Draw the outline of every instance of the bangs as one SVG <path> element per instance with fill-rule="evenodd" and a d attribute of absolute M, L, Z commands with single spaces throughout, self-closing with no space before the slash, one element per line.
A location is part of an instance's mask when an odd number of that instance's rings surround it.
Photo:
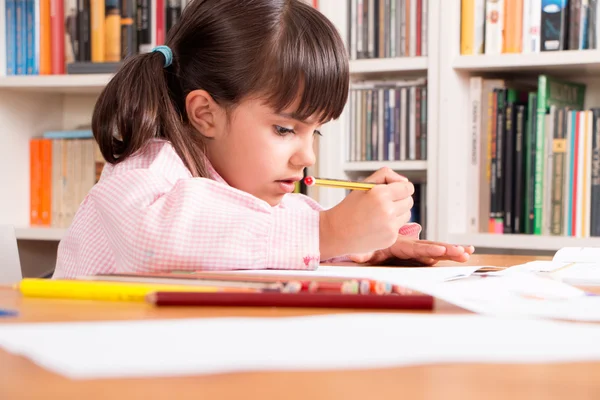
<path fill-rule="evenodd" d="M 313 115 L 320 123 L 339 118 L 347 101 L 349 86 L 349 69 L 346 49 L 336 29 L 328 19 L 312 7 L 299 1 L 291 1 L 287 6 L 277 27 L 273 42 L 266 44 L 262 53 L 264 57 L 259 57 L 263 70 L 261 77 L 256 83 L 257 91 L 270 107 L 278 113 L 296 104 L 293 114 L 297 120 L 306 120 Z"/>

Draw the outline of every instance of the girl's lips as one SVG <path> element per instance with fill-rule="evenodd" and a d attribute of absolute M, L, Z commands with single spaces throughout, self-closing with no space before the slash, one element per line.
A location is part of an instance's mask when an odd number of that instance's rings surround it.
<path fill-rule="evenodd" d="M 280 180 L 276 181 L 283 192 L 287 193 L 291 193 L 295 190 L 295 186 L 296 180 Z"/>

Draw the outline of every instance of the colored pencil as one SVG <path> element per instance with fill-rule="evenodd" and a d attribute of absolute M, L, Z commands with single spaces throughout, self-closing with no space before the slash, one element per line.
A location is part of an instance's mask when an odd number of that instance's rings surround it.
<path fill-rule="evenodd" d="M 318 178 L 310 176 L 304 177 L 304 183 L 308 186 L 319 186 L 335 188 L 340 188 L 352 190 L 368 190 L 372 188 L 378 184 L 372 183 L 351 181 L 347 180 L 331 179 Z"/>
<path fill-rule="evenodd" d="M 225 292 L 229 291 L 242 292 L 254 292 L 258 290 L 243 288 L 231 288 L 207 286 L 174 285 L 164 284 L 127 283 L 121 282 L 85 281 L 32 278 L 23 278 L 15 287 L 20 290 L 21 294 L 26 297 L 40 297 L 45 298 L 91 300 L 118 301 L 132 301 L 143 302 L 148 293 L 160 291 L 211 292 Z"/>
<path fill-rule="evenodd" d="M 157 292 L 146 295 L 147 301 L 156 306 L 223 306 L 246 307 L 298 307 L 331 308 L 380 309 L 395 309 L 432 310 L 434 305 L 434 297 L 427 295 L 367 295 L 312 293 L 278 293 L 274 292 L 252 293 L 203 293 L 181 292 Z"/>
<path fill-rule="evenodd" d="M 281 275 L 267 274 L 248 274 L 232 272 L 212 271 L 178 271 L 170 273 L 111 274 L 100 275 L 80 278 L 86 280 L 129 281 L 155 283 L 159 280 L 163 282 L 171 281 L 183 284 L 193 281 L 209 286 L 244 286 L 267 290 L 280 290 L 286 292 L 326 292 L 374 294 L 407 293 L 407 289 L 381 281 L 360 278 L 346 277 L 329 277 L 306 274 Z"/>

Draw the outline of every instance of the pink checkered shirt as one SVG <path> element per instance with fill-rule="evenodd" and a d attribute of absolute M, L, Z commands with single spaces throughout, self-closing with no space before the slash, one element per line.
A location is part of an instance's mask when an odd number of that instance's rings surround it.
<path fill-rule="evenodd" d="M 319 264 L 319 212 L 324 209 L 311 198 L 298 194 L 286 194 L 281 203 L 274 207 L 251 195 L 230 186 L 208 165 L 212 179 L 193 177 L 171 145 L 163 140 L 155 140 L 140 154 L 116 165 L 106 164 L 100 179 L 81 204 L 69 229 L 59 245 L 54 278 L 64 278 L 102 273 L 162 271 L 175 269 L 180 270 L 283 269 L 315 269 Z M 417 224 L 408 224 L 401 229 L 400 234 L 418 237 L 421 227 Z"/>

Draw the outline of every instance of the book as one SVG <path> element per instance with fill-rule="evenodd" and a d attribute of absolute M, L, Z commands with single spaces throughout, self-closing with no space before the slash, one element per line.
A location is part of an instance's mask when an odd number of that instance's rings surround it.
<path fill-rule="evenodd" d="M 214 293 L 157 292 L 149 294 L 146 298 L 147 302 L 159 306 L 223 306 L 246 307 L 297 307 L 375 309 L 397 309 L 432 310 L 434 305 L 434 297 L 429 295 L 390 295 L 386 296 L 374 295 L 339 294 L 285 293 L 273 293 L 269 292 L 259 293 Z"/>

